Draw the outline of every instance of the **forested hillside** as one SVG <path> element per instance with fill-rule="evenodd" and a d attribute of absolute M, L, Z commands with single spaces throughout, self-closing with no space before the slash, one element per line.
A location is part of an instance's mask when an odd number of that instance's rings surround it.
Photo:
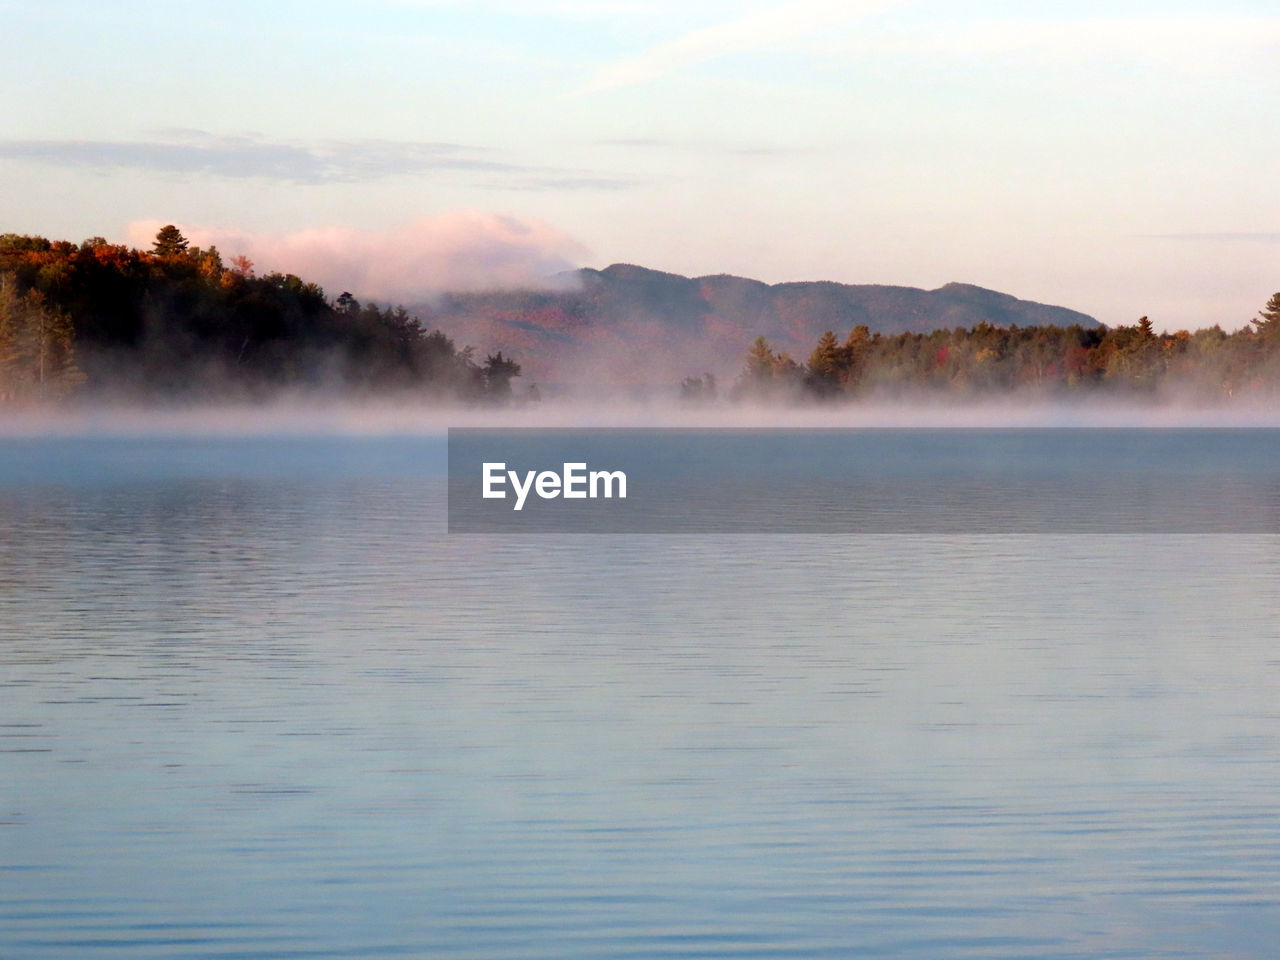
<path fill-rule="evenodd" d="M 888 397 L 928 393 L 967 397 L 1007 394 L 1047 397 L 1099 395 L 1214 401 L 1240 396 L 1273 396 L 1280 391 L 1280 295 L 1274 294 L 1250 326 L 1230 334 L 1217 327 L 1160 335 L 1146 316 L 1133 325 L 1112 328 L 979 326 L 883 336 L 860 324 L 842 341 L 830 330 L 822 335 L 803 364 L 774 349 L 764 337 L 757 338 L 748 351 L 744 367 L 732 389 L 733 396 L 756 398 L 852 398 L 876 395 Z M 707 399 L 715 385 L 702 375 L 685 379 L 682 392 L 689 399 Z"/>
<path fill-rule="evenodd" d="M 193 248 L 175 227 L 161 229 L 151 250 L 143 251 L 93 238 L 80 244 L 9 234 L 0 236 L 0 401 L 16 403 L 54 399 L 74 393 L 178 397 L 265 395 L 284 388 L 335 389 L 345 393 L 398 392 L 446 398 L 502 398 L 520 366 L 499 352 L 480 362 L 439 330 L 429 330 L 406 310 L 360 303 L 347 292 L 330 301 L 320 287 L 291 274 L 256 275 L 252 263 L 240 257 L 225 263 L 217 248 Z"/>
<path fill-rule="evenodd" d="M 602 270 L 582 269 L 560 276 L 558 289 L 535 291 L 495 291 L 449 295 L 415 308 L 422 316 L 468 340 L 516 353 L 538 379 L 572 380 L 584 374 L 626 383 L 664 383 L 692 371 L 731 375 L 745 345 L 764 335 L 778 349 L 803 357 L 825 329 L 848 331 L 860 325 L 883 335 L 977 326 L 1099 326 L 1095 319 L 1077 311 L 1020 299 L 972 285 L 954 283 L 932 290 L 873 284 L 854 285 L 823 281 L 770 284 L 742 277 L 716 275 L 692 278 L 628 264 L 615 264 Z"/>

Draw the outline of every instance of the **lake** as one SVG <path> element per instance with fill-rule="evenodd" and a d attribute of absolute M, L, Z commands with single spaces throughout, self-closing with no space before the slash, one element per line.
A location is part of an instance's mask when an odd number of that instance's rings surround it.
<path fill-rule="evenodd" d="M 18 958 L 836 958 L 1274 957 L 1280 920 L 1280 538 L 1266 522 L 1254 532 L 854 532 L 839 534 L 447 534 L 444 436 L 138 436 L 0 438 L 0 956 Z M 1189 431 L 1166 443 L 1170 471 L 1202 448 L 1205 434 Z M 1280 433 L 1242 433 L 1243 460 L 1280 450 Z M 1108 461 L 1081 463 L 1078 482 L 1107 490 Z M 945 501 L 946 466 L 933 479 Z"/>

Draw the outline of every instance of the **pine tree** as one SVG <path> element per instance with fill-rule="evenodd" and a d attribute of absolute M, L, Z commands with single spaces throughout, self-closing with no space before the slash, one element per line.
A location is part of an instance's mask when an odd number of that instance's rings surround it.
<path fill-rule="evenodd" d="M 1258 333 L 1269 339 L 1276 337 L 1280 332 L 1280 291 L 1271 296 L 1263 310 L 1259 312 L 1259 317 L 1251 322 L 1255 324 Z"/>
<path fill-rule="evenodd" d="M 871 341 L 870 331 L 866 325 L 857 325 L 851 331 L 842 348 L 842 362 L 841 381 L 847 390 L 856 390 L 861 382 L 863 373 L 867 365 Z"/>
<path fill-rule="evenodd" d="M 810 386 L 820 394 L 829 394 L 838 389 L 840 372 L 843 365 L 842 351 L 833 331 L 826 331 L 819 340 L 808 361 L 808 381 Z"/>
<path fill-rule="evenodd" d="M 771 379 L 777 358 L 764 336 L 758 336 L 749 349 L 747 356 L 745 375 L 746 379 L 757 382 Z"/>
<path fill-rule="evenodd" d="M 186 254 L 189 246 L 189 242 L 175 225 L 169 223 L 159 230 L 153 243 L 153 251 L 157 256 L 166 257 L 182 256 Z"/>
<path fill-rule="evenodd" d="M 840 347 L 833 331 L 826 331 L 819 340 L 808 361 L 809 371 L 816 376 L 829 377 L 833 378 L 838 372 L 840 365 Z"/>

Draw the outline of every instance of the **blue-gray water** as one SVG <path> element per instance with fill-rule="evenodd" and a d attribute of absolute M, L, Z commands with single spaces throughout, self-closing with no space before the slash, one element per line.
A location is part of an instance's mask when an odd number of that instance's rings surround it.
<path fill-rule="evenodd" d="M 1280 537 L 1269 535 L 446 536 L 442 439 L 92 440 L 0 440 L 0 958 L 292 957 L 575 958 L 806 957 L 1274 957 L 1280 931 Z"/>

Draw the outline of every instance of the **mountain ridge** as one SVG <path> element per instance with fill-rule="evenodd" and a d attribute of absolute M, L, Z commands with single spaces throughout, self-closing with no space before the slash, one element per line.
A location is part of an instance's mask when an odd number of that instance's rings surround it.
<path fill-rule="evenodd" d="M 614 263 L 602 269 L 584 268 L 557 275 L 550 289 L 448 294 L 413 309 L 461 341 L 516 356 L 534 379 L 575 379 L 582 375 L 622 382 L 663 382 L 706 371 L 725 378 L 739 371 L 747 347 L 759 336 L 802 362 L 828 329 L 842 339 L 856 326 L 865 325 L 873 333 L 892 334 L 978 326 L 1101 326 L 1095 318 L 1068 308 L 1031 301 L 969 283 L 951 282 L 932 290 L 896 285 L 843 283 L 823 280 L 771 283 L 724 273 L 691 277 L 627 263 Z"/>

